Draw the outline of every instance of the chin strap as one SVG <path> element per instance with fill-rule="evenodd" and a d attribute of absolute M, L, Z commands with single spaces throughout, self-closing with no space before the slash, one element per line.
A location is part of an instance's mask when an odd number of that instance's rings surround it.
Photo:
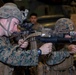
<path fill-rule="evenodd" d="M 7 31 L 8 36 L 10 36 L 11 35 L 9 31 L 10 25 L 12 18 L 11 18 L 6 21 L 10 21 L 6 23 L 8 24 L 5 25 L 8 25 L 8 29 L 6 30 L 2 24 L 0 22 L 0 26 L 6 31 Z"/>

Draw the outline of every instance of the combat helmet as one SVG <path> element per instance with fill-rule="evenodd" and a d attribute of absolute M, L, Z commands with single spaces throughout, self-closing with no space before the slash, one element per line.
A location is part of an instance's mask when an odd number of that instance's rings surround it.
<path fill-rule="evenodd" d="M 67 18 L 61 18 L 57 20 L 55 24 L 55 31 L 58 32 L 65 32 L 74 31 L 75 29 L 74 24 L 71 19 Z"/>
<path fill-rule="evenodd" d="M 7 3 L 3 5 L 0 9 L 0 18 L 6 18 L 13 17 L 17 18 L 20 22 L 21 24 L 23 20 L 22 19 L 22 13 L 21 12 L 16 5 L 17 4 L 11 3 Z"/>

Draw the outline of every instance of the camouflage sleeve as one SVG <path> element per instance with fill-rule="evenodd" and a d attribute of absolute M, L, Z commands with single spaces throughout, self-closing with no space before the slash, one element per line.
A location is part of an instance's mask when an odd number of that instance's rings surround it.
<path fill-rule="evenodd" d="M 54 65 L 60 63 L 66 59 L 64 58 L 66 58 L 70 56 L 70 53 L 68 51 L 64 50 L 65 51 L 61 50 L 63 51 L 58 51 L 52 52 L 52 53 L 47 62 L 48 65 Z"/>
<path fill-rule="evenodd" d="M 3 43 L 3 42 L 0 38 L 0 61 L 7 64 L 15 66 L 31 66 L 39 64 L 38 63 L 38 54 L 37 50 L 26 50 L 28 51 L 22 50 L 18 50 L 14 49 L 11 53 L 11 49 L 14 47 L 11 45 L 9 45 L 5 43 Z"/>

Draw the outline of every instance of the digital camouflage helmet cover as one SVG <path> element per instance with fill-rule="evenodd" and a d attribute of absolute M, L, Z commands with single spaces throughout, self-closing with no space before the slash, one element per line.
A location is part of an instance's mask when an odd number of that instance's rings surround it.
<path fill-rule="evenodd" d="M 18 19 L 20 22 L 21 24 L 23 20 L 22 19 L 22 13 L 21 12 L 18 8 L 16 4 L 12 3 L 7 3 L 3 5 L 0 9 L 0 18 L 11 18 L 9 17 L 13 18 L 13 17 Z"/>

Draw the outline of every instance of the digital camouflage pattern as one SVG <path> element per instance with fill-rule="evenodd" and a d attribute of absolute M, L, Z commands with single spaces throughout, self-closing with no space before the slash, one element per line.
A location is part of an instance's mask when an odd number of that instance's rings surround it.
<path fill-rule="evenodd" d="M 38 64 L 38 54 L 37 50 L 26 50 L 28 51 L 24 50 L 20 50 L 22 49 L 18 50 L 14 49 L 11 54 L 11 49 L 15 47 L 11 45 L 9 39 L 5 37 L 0 37 L 0 61 L 4 63 L 9 64 L 13 66 L 33 66 Z"/>
<path fill-rule="evenodd" d="M 70 31 L 74 31 L 74 23 L 68 18 L 61 18 L 57 20 L 55 24 L 55 33 L 57 34 L 61 33 L 61 34 L 65 33 L 69 33 Z M 47 62 L 49 65 L 55 65 L 60 63 L 68 57 L 70 56 L 70 54 L 66 48 L 65 49 L 65 45 L 63 48 L 57 51 L 53 52 L 51 56 Z"/>
<path fill-rule="evenodd" d="M 0 18 L 10 18 L 8 17 L 13 18 L 11 17 L 17 18 L 20 22 L 21 24 L 23 22 L 22 15 L 21 11 L 19 10 L 16 4 L 12 3 L 7 3 L 3 5 L 0 9 Z"/>
<path fill-rule="evenodd" d="M 57 47 L 56 49 L 56 51 L 53 51 L 50 56 L 47 62 L 48 65 L 50 65 L 50 75 L 75 75 L 75 70 L 73 68 L 73 55 L 70 54 L 68 50 L 65 46 L 67 44 L 64 45 L 58 49 Z M 63 38 L 63 36 L 59 34 L 61 33 L 62 34 L 66 33 L 66 34 L 70 32 L 70 31 L 74 31 L 74 24 L 70 19 L 66 18 L 61 18 L 57 20 L 55 24 L 55 33 L 57 34 L 61 37 L 62 36 Z M 56 46 L 58 45 L 55 46 L 58 47 L 60 45 Z"/>
<path fill-rule="evenodd" d="M 67 48 L 63 48 L 61 51 L 57 51 L 53 52 L 52 53 L 47 62 L 48 65 L 56 65 L 60 63 L 66 59 L 66 58 L 70 56 L 70 53 L 65 49 Z"/>
<path fill-rule="evenodd" d="M 61 18 L 57 20 L 55 24 L 55 32 L 58 33 L 67 33 L 74 30 L 75 28 L 74 29 L 74 24 L 71 19 L 67 18 Z"/>

